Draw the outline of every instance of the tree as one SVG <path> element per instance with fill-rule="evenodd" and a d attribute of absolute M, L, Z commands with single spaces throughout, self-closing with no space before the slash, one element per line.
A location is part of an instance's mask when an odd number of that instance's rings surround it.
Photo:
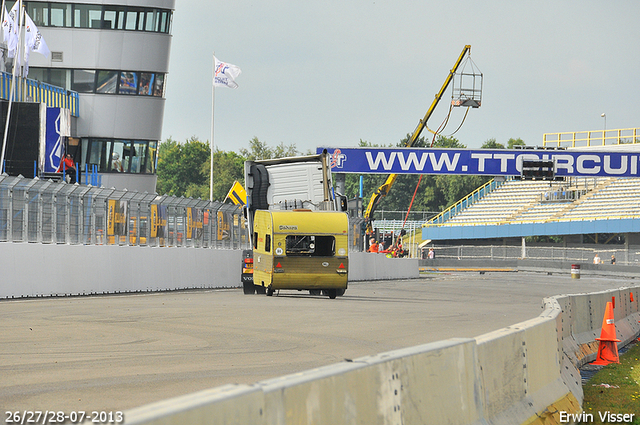
<path fill-rule="evenodd" d="M 285 145 L 282 142 L 274 148 L 270 148 L 265 142 L 261 142 L 257 137 L 253 137 L 249 142 L 250 146 L 249 149 L 241 148 L 239 153 L 248 160 L 252 161 L 257 160 L 296 156 L 300 154 L 297 149 L 295 144 Z"/>
<path fill-rule="evenodd" d="M 507 143 L 507 148 L 509 149 L 513 149 L 515 145 L 524 146 L 527 144 L 520 138 L 514 139 L 515 138 L 510 138 Z"/>
<path fill-rule="evenodd" d="M 495 138 L 491 138 L 484 142 L 481 147 L 483 149 L 505 149 L 505 146 L 502 144 L 497 142 Z"/>
<path fill-rule="evenodd" d="M 192 193 L 196 192 L 193 186 L 208 185 L 208 173 L 206 173 L 206 166 L 209 162 L 210 154 L 210 148 L 208 143 L 204 143 L 200 141 L 193 135 L 189 140 L 182 144 L 170 138 L 160 144 L 158 151 L 158 164 L 157 173 L 158 177 L 157 190 L 158 194 L 163 194 L 177 196 L 186 196 L 188 188 Z"/>
<path fill-rule="evenodd" d="M 215 149 L 213 157 L 213 171 L 214 175 L 213 182 L 213 200 L 223 201 L 235 181 L 239 181 L 244 186 L 244 164 L 245 158 L 234 152 L 226 152 Z M 209 195 L 209 186 L 207 183 L 206 199 Z M 210 174 L 207 171 L 207 176 Z"/>

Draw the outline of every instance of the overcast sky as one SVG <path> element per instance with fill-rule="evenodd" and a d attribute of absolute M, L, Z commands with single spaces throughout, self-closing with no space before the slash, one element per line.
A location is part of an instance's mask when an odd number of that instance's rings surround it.
<path fill-rule="evenodd" d="M 484 75 L 482 107 L 470 110 L 462 128 L 453 136 L 472 149 L 492 138 L 505 145 L 509 138 L 521 138 L 529 145 L 542 145 L 543 133 L 600 130 L 606 125 L 607 129 L 639 127 L 640 74 L 640 2 L 636 0 L 596 1 L 498 1 L 325 0 L 320 2 L 286 0 L 213 2 L 209 0 L 177 0 L 173 23 L 171 52 L 162 138 L 183 142 L 193 135 L 203 141 L 210 140 L 211 108 L 212 55 L 242 68 L 237 90 L 218 86 L 215 91 L 215 146 L 224 151 L 237 151 L 255 137 L 271 146 L 295 144 L 302 153 L 320 146 L 353 147 L 361 140 L 381 145 L 395 144 L 415 130 L 465 45 L 471 44 L 471 58 Z M 427 125 L 436 129 L 447 115 L 452 92 L 449 88 Z M 465 108 L 455 108 L 444 134 L 451 134 L 463 120 Z"/>

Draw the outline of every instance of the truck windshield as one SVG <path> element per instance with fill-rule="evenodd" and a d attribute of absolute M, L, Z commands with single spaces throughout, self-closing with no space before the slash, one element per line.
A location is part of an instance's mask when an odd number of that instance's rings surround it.
<path fill-rule="evenodd" d="M 335 256 L 335 238 L 331 236 L 299 235 L 288 235 L 286 238 L 286 255 L 296 256 L 294 255 L 323 256 Z"/>

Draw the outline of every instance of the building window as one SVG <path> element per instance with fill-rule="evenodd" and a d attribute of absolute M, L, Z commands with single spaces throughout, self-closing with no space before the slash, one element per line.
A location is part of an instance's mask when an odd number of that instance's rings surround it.
<path fill-rule="evenodd" d="M 143 95 L 153 95 L 153 87 L 155 78 L 155 74 L 151 73 L 147 73 L 143 72 L 141 74 L 138 92 L 138 94 Z"/>
<path fill-rule="evenodd" d="M 105 139 L 83 139 L 82 146 L 86 151 L 83 156 L 82 168 L 87 168 L 91 171 L 95 165 L 98 172 L 107 173 L 155 174 L 155 166 L 157 154 L 157 141 L 135 140 Z"/>
<path fill-rule="evenodd" d="M 156 74 L 155 82 L 154 87 L 154 91 L 153 95 L 157 97 L 164 97 L 164 90 L 165 86 L 164 83 L 165 79 L 165 75 L 163 74 Z"/>
<path fill-rule="evenodd" d="M 165 74 L 161 73 L 128 71 L 102 70 L 73 70 L 61 68 L 41 68 L 31 67 L 29 78 L 81 93 L 133 95 L 164 97 L 165 85 Z"/>
<path fill-rule="evenodd" d="M 72 8 L 70 4 L 50 3 L 50 26 L 57 27 L 71 27 L 72 21 Z"/>
<path fill-rule="evenodd" d="M 132 72 L 122 71 L 120 74 L 120 79 L 119 94 L 124 95 L 133 95 L 137 94 L 138 78 L 138 73 Z"/>
<path fill-rule="evenodd" d="M 158 141 L 149 141 L 148 148 L 145 160 L 145 164 L 144 173 L 151 174 L 156 174 L 157 158 Z"/>
<path fill-rule="evenodd" d="M 69 3 L 29 1 L 25 3 L 27 11 L 37 26 L 43 26 L 122 30 L 157 32 L 169 34 L 172 14 L 171 10 L 113 5 L 104 5 Z"/>
<path fill-rule="evenodd" d="M 111 93 L 115 94 L 117 89 L 118 71 L 98 71 L 96 86 L 96 93 L 103 93 L 101 94 Z"/>
<path fill-rule="evenodd" d="M 94 70 L 73 70 L 72 75 L 72 81 L 71 90 L 75 91 L 79 93 L 93 93 L 95 90 L 95 74 L 96 74 Z"/>
<path fill-rule="evenodd" d="M 27 6 L 26 5 L 27 12 L 37 26 L 49 26 L 49 2 L 29 2 Z"/>

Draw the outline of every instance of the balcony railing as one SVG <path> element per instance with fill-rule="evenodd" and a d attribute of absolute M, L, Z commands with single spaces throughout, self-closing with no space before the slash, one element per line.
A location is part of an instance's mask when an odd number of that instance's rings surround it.
<path fill-rule="evenodd" d="M 57 107 L 69 109 L 72 116 L 79 117 L 79 110 L 78 106 L 79 100 L 77 92 L 71 91 L 49 84 L 26 78 L 17 77 L 14 92 L 13 100 L 17 102 L 27 102 L 44 103 L 50 107 Z M 12 74 L 4 72 L 0 72 L 0 98 L 4 100 L 9 100 L 12 82 Z"/>

